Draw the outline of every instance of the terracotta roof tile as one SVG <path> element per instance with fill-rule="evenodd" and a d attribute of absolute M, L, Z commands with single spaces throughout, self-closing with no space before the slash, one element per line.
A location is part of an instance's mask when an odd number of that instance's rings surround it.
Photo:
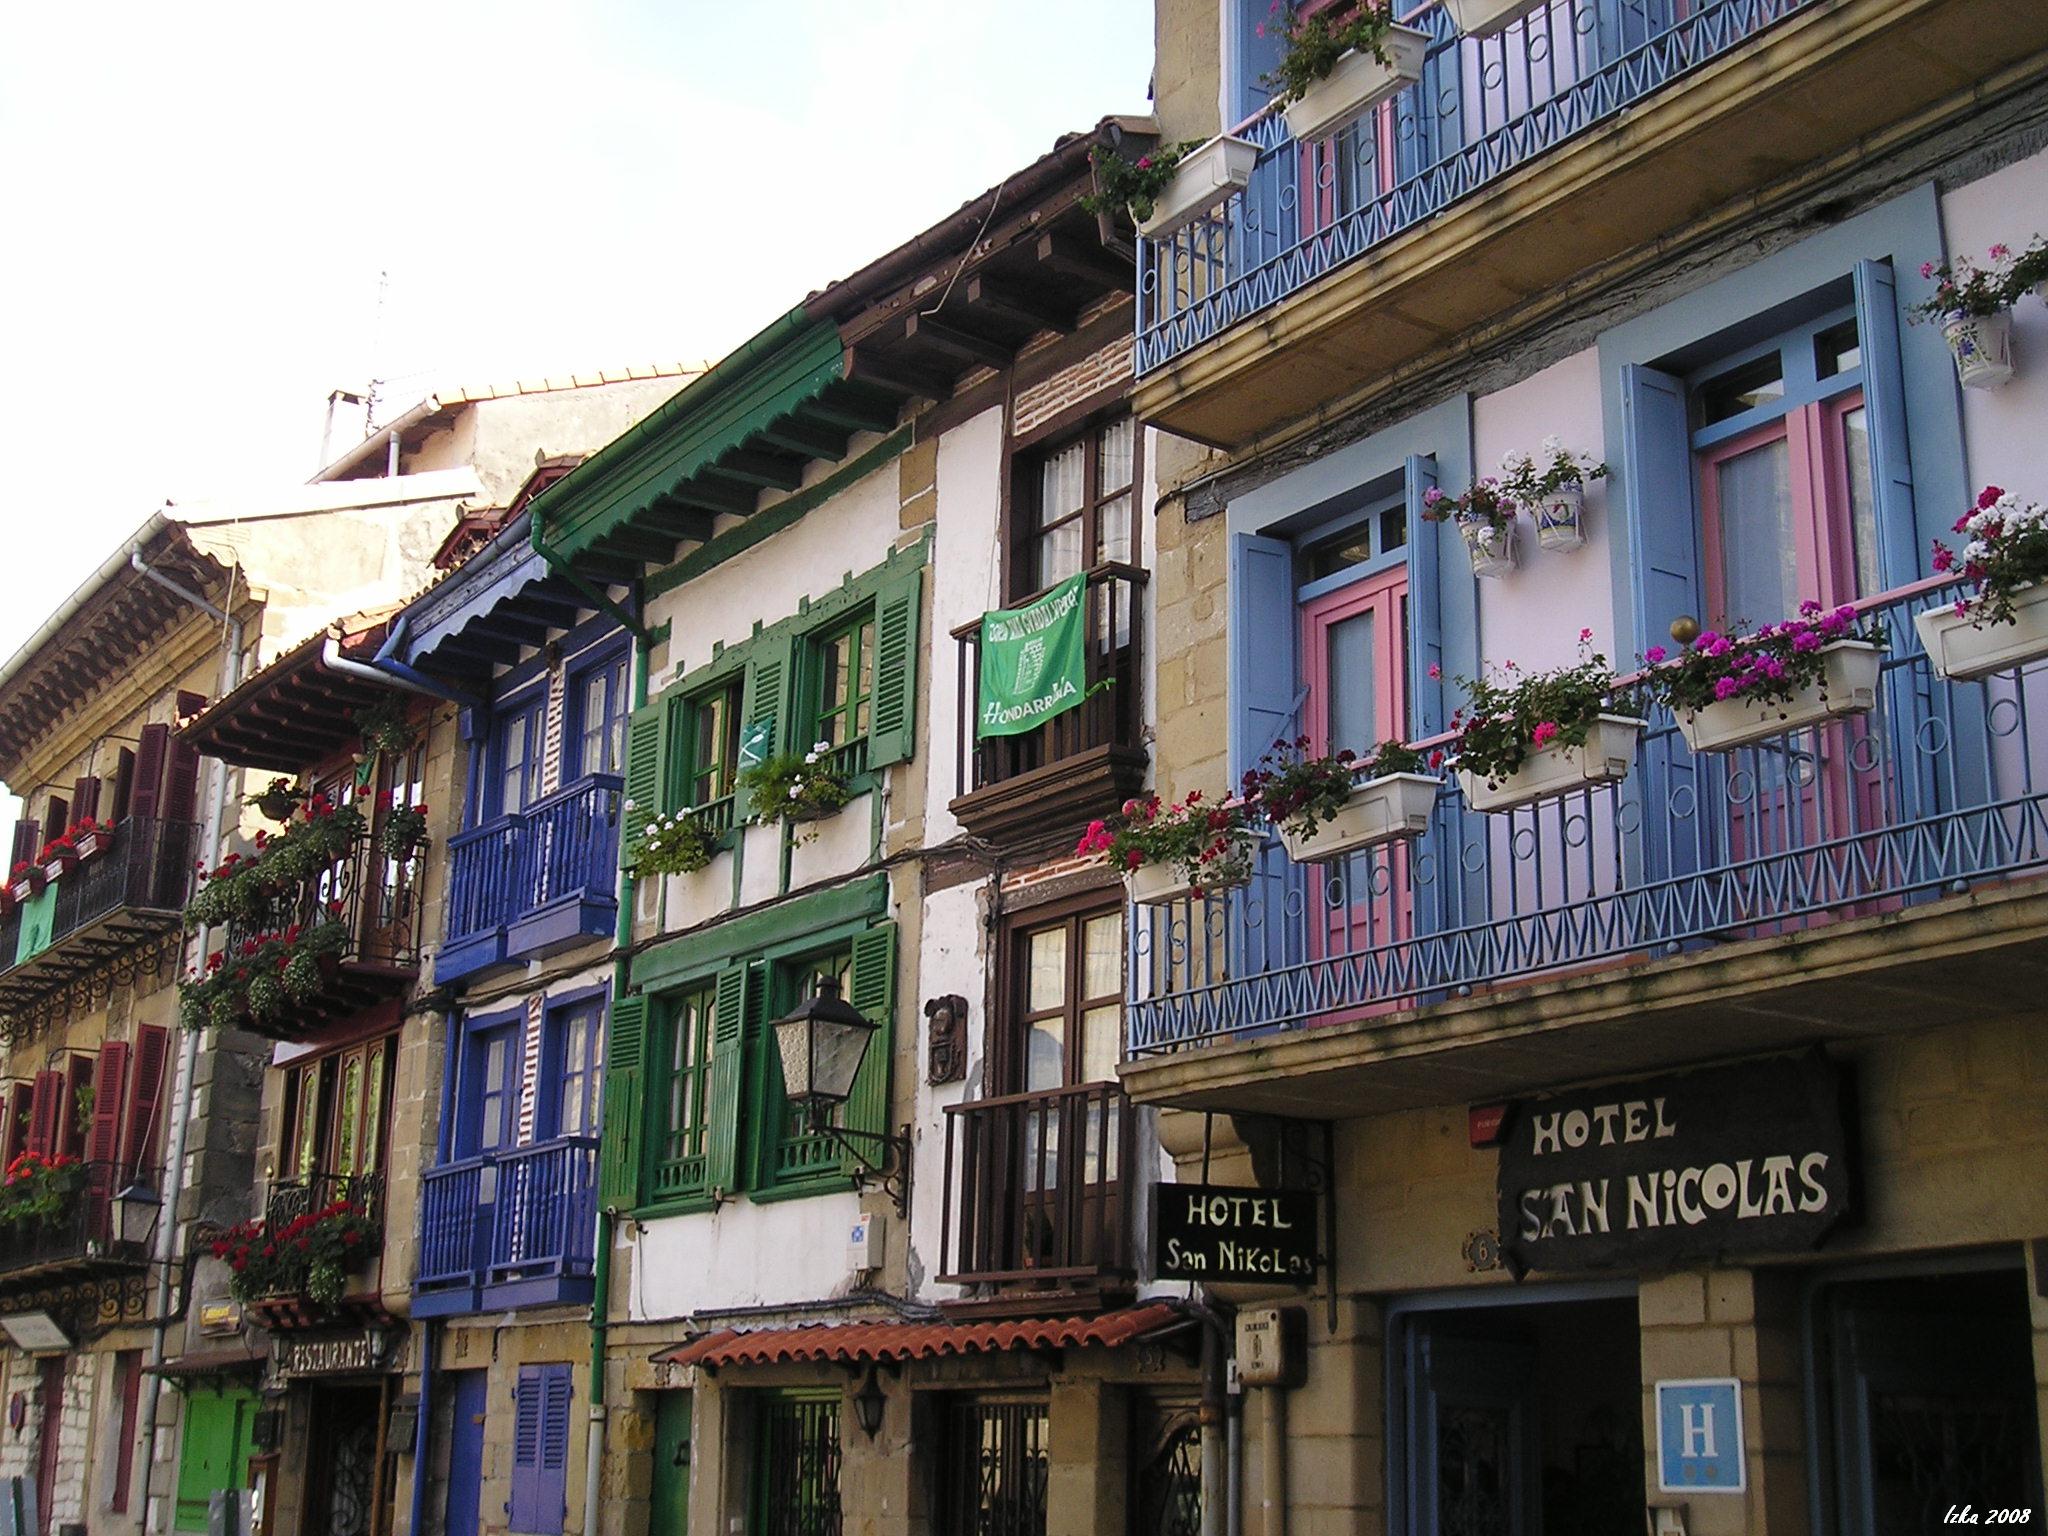
<path fill-rule="evenodd" d="M 966 1322 L 817 1324 L 746 1331 L 718 1330 L 657 1356 L 657 1360 L 680 1365 L 723 1366 L 792 1362 L 867 1363 L 1034 1349 L 1120 1346 L 1186 1321 L 1189 1314 L 1170 1302 L 1157 1302 L 1086 1317 Z"/>

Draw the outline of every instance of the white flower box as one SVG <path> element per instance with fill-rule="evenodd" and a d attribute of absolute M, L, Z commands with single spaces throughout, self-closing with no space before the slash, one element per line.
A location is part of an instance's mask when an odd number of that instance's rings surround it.
<path fill-rule="evenodd" d="M 1546 5 L 1549 0 L 1444 0 L 1445 9 L 1460 32 L 1469 37 L 1485 37 L 1495 35 L 1523 16 Z"/>
<path fill-rule="evenodd" d="M 1539 548 L 1555 552 L 1569 552 L 1581 548 L 1585 541 L 1583 522 L 1583 485 L 1574 484 L 1560 487 L 1534 506 L 1531 512 L 1536 523 Z"/>
<path fill-rule="evenodd" d="M 1914 617 L 1923 646 L 1937 675 L 1953 681 L 1977 680 L 2048 656 L 2048 585 L 2036 583 L 2015 590 L 2012 595 L 2013 621 L 1982 623 L 1971 614 L 1957 615 L 1953 603 L 1920 611 Z"/>
<path fill-rule="evenodd" d="M 1297 142 L 1310 143 L 1327 139 L 1420 78 L 1429 41 L 1427 32 L 1396 24 L 1386 31 L 1381 44 L 1390 62 L 1384 63 L 1370 50 L 1352 50 L 1341 57 L 1328 76 L 1310 86 L 1303 96 L 1282 109 L 1289 133 Z"/>
<path fill-rule="evenodd" d="M 1258 146 L 1252 141 L 1223 134 L 1192 151 L 1177 166 L 1172 178 L 1155 199 L 1152 215 L 1136 223 L 1139 233 L 1150 239 L 1163 239 L 1196 220 L 1248 185 L 1258 158 Z"/>
<path fill-rule="evenodd" d="M 1590 728 L 1586 742 L 1580 746 L 1553 744 L 1533 750 L 1520 768 L 1497 783 L 1489 784 L 1483 776 L 1461 768 L 1458 775 L 1465 799 L 1472 809 L 1484 812 L 1507 811 L 1590 786 L 1620 781 L 1629 774 L 1635 758 L 1638 740 L 1647 723 L 1639 718 L 1601 713 Z"/>
<path fill-rule="evenodd" d="M 1147 862 L 1135 869 L 1125 871 L 1123 877 L 1131 903 L 1137 905 L 1166 905 L 1191 896 L 1194 885 L 1178 863 Z M 1204 896 L 1248 884 L 1257 843 L 1250 833 L 1238 833 L 1236 838 L 1242 857 L 1237 866 L 1241 873 L 1230 879 L 1204 879 L 1201 883 Z"/>
<path fill-rule="evenodd" d="M 1961 385 L 1966 388 L 1993 389 L 2003 386 L 2013 375 L 2010 310 L 1988 315 L 1953 315 L 1944 322 L 1943 334 L 1951 348 Z"/>
<path fill-rule="evenodd" d="M 1821 649 L 1825 673 L 1786 702 L 1774 703 L 1735 698 L 1716 702 L 1678 717 L 1679 730 L 1694 752 L 1725 752 L 1836 718 L 1866 713 L 1875 707 L 1881 657 L 1878 647 L 1870 642 L 1842 640 Z"/>
<path fill-rule="evenodd" d="M 1438 777 L 1411 773 L 1392 773 L 1354 784 L 1343 808 L 1309 835 L 1281 829 L 1280 836 L 1291 859 L 1300 864 L 1334 859 L 1347 853 L 1419 835 L 1427 829 L 1442 784 Z"/>

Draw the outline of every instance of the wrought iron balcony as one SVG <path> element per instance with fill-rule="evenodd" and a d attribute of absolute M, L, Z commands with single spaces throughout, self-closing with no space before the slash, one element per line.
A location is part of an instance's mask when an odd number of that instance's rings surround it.
<path fill-rule="evenodd" d="M 615 920 L 621 779 L 614 775 L 589 775 L 574 781 L 517 814 L 500 817 L 449 839 L 450 888 L 446 937 L 435 964 L 436 981 L 446 983 L 498 963 L 540 955 L 612 929 Z"/>
<path fill-rule="evenodd" d="M 337 1203 L 346 1202 L 357 1205 L 368 1220 L 381 1228 L 384 1215 L 385 1178 L 381 1173 L 340 1173 L 319 1171 L 273 1184 L 266 1202 L 264 1219 L 268 1228 L 277 1230 L 300 1217 L 324 1210 Z"/>
<path fill-rule="evenodd" d="M 49 904 L 47 933 L 39 932 L 27 909 L 11 909 L 0 924 L 0 1013 L 17 1013 L 73 982 L 121 981 L 123 970 L 148 961 L 152 947 L 147 941 L 174 933 L 179 927 L 193 872 L 198 828 L 191 822 L 129 817 L 114 827 L 109 848 L 67 870 L 38 900 Z"/>
<path fill-rule="evenodd" d="M 959 656 L 955 816 L 978 836 L 1013 842 L 1040 836 L 1070 837 L 1072 825 L 1113 809 L 1142 786 L 1148 761 L 1143 741 L 1144 633 L 1143 599 L 1148 573 L 1134 566 L 1108 562 L 1088 572 L 1085 701 L 1023 735 L 976 739 L 981 620 L 954 631 Z"/>
<path fill-rule="evenodd" d="M 581 1304 L 590 1300 L 595 1238 L 598 1141 L 596 1137 L 563 1137 L 544 1143 L 457 1161 L 428 1172 L 422 1180 L 420 1257 L 415 1282 L 414 1314 L 432 1316 L 541 1304 Z"/>
<path fill-rule="evenodd" d="M 1607 1070 L 1648 1061 L 1708 1028 L 1728 1050 L 1808 1042 L 1822 1033 L 1909 1026 L 1932 1006 L 1912 990 L 1910 966 L 1925 966 L 1947 1014 L 1993 1005 L 2023 983 L 1999 970 L 2001 946 L 2017 967 L 2033 919 L 2015 905 L 2040 883 L 2010 878 L 2048 869 L 2048 779 L 2033 763 L 2048 705 L 2048 668 L 1960 683 L 1936 676 L 1920 644 L 1912 614 L 1955 600 L 1961 587 L 1941 577 L 1860 603 L 1890 633 L 1875 710 L 1723 753 L 1691 753 L 1668 712 L 1652 711 L 1626 779 L 1507 813 L 1473 813 L 1448 781 L 1423 835 L 1316 865 L 1295 865 L 1276 842 L 1263 849 L 1251 884 L 1212 898 L 1141 910 L 1133 923 L 1127 1053 L 1161 1069 L 1190 1047 L 1256 1039 L 1227 1095 L 1156 1092 L 1157 1083 L 1126 1082 L 1138 1098 L 1253 1109 L 1290 1090 L 1272 1055 L 1292 1040 L 1344 1039 L 1350 1064 L 1385 1051 L 1384 1091 L 1487 1090 L 1482 1049 L 1527 1073 L 1529 1043 L 1508 1036 L 1541 1029 L 1544 1059 L 1561 1066 L 1593 1057 Z M 1848 948 L 1826 961 L 1849 979 L 1828 980 L 1799 949 L 1832 941 Z M 1461 1051 L 1463 1078 L 1429 1077 L 1421 1058 Z M 1585 1015 L 1606 1032 L 1575 1045 L 1557 1031 Z M 1187 1058 L 1186 1073 L 1236 1072 L 1213 1052 Z M 1973 945 L 1966 968 L 1927 945 Z M 1331 1102 L 1361 1103 L 1352 1078 Z M 1684 969 L 1660 986 L 1659 967 Z"/>
<path fill-rule="evenodd" d="M 98 1269 L 140 1268 L 147 1260 L 146 1248 L 121 1240 L 114 1195 L 136 1177 L 136 1169 L 117 1162 L 83 1163 L 84 1183 L 67 1208 L 49 1221 L 0 1224 L 0 1280 L 12 1284 L 32 1277 L 42 1280 Z"/>
<path fill-rule="evenodd" d="M 1106 1295 L 1130 1291 L 1136 1274 L 1128 1175 L 1133 1154 L 1133 1114 L 1121 1089 L 1114 1083 L 1094 1083 L 946 1106 L 945 1189 L 941 1236 L 941 1282 L 987 1288 L 994 1294 L 968 1304 L 1001 1309 L 1005 1293 L 1020 1306 L 1051 1292 Z"/>

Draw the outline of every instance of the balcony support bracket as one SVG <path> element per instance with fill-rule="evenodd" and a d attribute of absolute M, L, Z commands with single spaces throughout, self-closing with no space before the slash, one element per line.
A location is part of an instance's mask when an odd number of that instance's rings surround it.
<path fill-rule="evenodd" d="M 872 1178 L 879 1182 L 885 1194 L 890 1197 L 900 1218 L 908 1220 L 909 1210 L 912 1151 L 911 1127 L 906 1124 L 895 1134 L 852 1129 L 827 1123 L 819 1128 L 861 1165 L 862 1172 L 856 1175 L 857 1184 Z M 861 1148 L 860 1141 L 880 1148 L 879 1161 Z"/>

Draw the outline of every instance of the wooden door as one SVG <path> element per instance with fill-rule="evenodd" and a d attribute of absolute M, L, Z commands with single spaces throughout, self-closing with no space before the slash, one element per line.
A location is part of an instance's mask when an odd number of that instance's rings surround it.
<path fill-rule="evenodd" d="M 445 1487 L 443 1530 L 446 1536 L 479 1536 L 482 1475 L 488 1396 L 488 1373 L 480 1369 L 448 1373 L 443 1379 L 450 1391 L 451 1405 L 449 1467 Z"/>

